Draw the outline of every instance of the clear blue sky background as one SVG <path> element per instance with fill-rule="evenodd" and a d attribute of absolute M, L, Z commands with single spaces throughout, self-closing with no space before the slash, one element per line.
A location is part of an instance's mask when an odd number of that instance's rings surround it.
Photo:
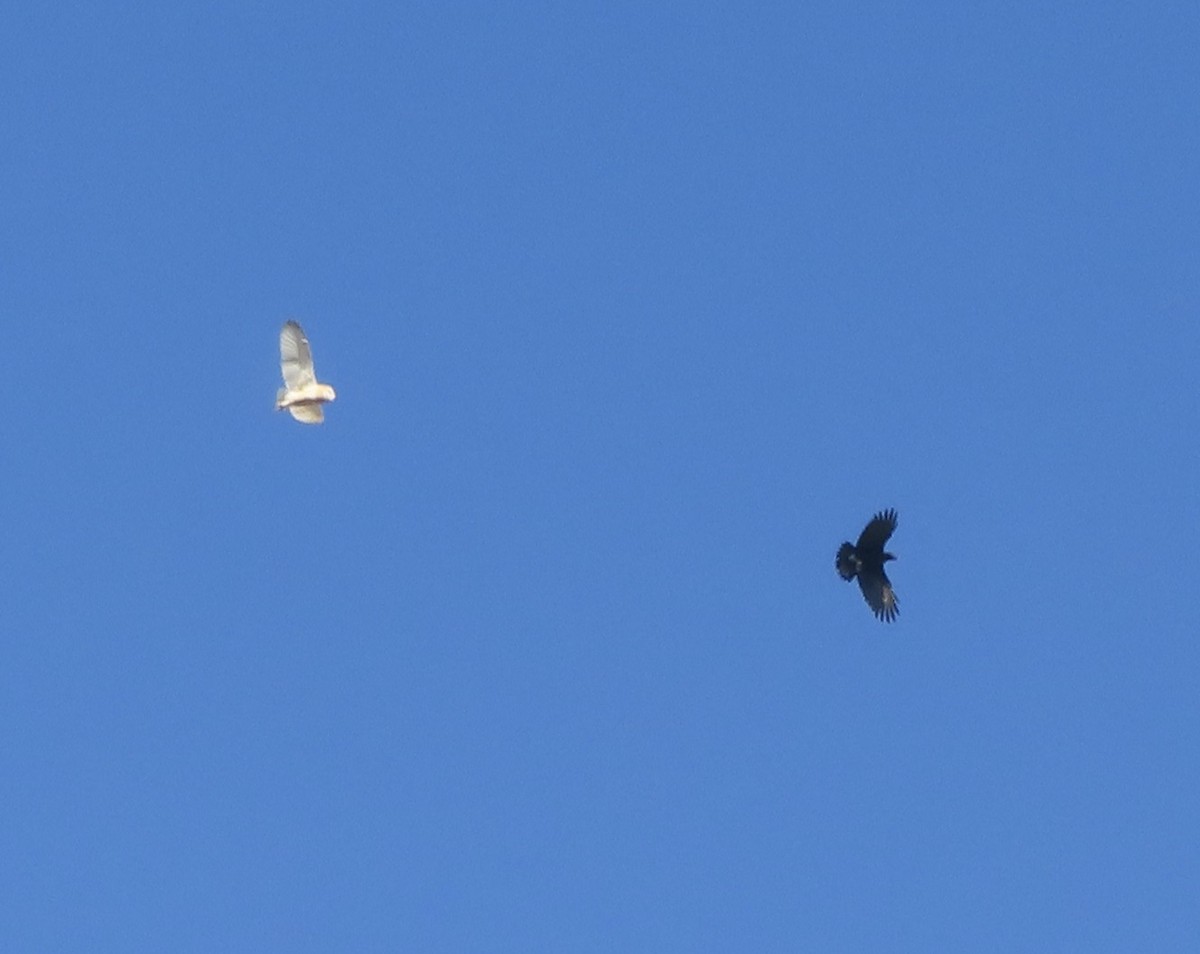
<path fill-rule="evenodd" d="M 0 354 L 4 363 L 0 455 L 0 940 L 11 951 L 1196 951 L 1200 870 L 1200 646 L 1195 581 L 1200 275 L 1200 12 L 1194 3 L 962 4 L 434 3 L 24 5 L 7 10 L 0 48 Z M 899 622 L 882 625 L 832 566 L 836 546 L 886 506 L 897 507 Z M 274 412 L 280 323 L 300 319 L 337 398 L 319 429 Z"/>

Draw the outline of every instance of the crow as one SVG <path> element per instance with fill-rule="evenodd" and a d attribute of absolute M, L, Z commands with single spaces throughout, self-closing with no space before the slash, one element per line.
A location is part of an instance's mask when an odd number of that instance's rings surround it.
<path fill-rule="evenodd" d="M 864 597 L 874 613 L 881 621 L 890 622 L 896 619 L 898 612 L 898 600 L 884 569 L 884 563 L 897 558 L 892 554 L 884 551 L 884 546 L 897 526 L 897 513 L 893 508 L 877 513 L 863 530 L 855 545 L 845 541 L 837 552 L 836 567 L 840 576 L 847 581 L 857 578 Z"/>

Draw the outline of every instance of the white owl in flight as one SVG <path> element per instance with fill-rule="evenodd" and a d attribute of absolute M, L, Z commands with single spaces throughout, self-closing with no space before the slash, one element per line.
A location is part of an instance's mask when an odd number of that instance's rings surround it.
<path fill-rule="evenodd" d="M 309 342 L 298 322 L 288 320 L 280 332 L 280 357 L 282 374 L 285 386 L 277 391 L 276 410 L 287 409 L 296 420 L 310 424 L 320 424 L 324 419 L 322 404 L 335 400 L 336 394 L 332 386 L 318 382 L 315 375 Z"/>

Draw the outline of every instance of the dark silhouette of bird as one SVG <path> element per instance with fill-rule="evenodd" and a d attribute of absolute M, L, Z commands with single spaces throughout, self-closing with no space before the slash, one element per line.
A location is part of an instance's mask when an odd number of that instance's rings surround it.
<path fill-rule="evenodd" d="M 893 508 L 876 514 L 863 530 L 855 545 L 845 541 L 839 548 L 836 558 L 836 568 L 841 577 L 847 581 L 857 578 L 865 600 L 879 619 L 886 622 L 894 621 L 898 614 L 898 600 L 884 569 L 884 563 L 897 558 L 892 554 L 884 551 L 884 546 L 898 525 L 897 514 Z"/>

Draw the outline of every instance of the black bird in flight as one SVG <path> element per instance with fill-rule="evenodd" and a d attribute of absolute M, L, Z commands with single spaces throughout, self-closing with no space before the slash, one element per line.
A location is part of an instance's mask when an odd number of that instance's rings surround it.
<path fill-rule="evenodd" d="M 879 619 L 886 622 L 894 621 L 898 614 L 898 601 L 884 568 L 884 563 L 897 558 L 892 554 L 884 551 L 884 546 L 897 526 L 897 513 L 893 508 L 876 514 L 863 530 L 855 545 L 845 541 L 837 551 L 836 568 L 841 577 L 847 581 L 857 578 L 865 600 Z"/>

